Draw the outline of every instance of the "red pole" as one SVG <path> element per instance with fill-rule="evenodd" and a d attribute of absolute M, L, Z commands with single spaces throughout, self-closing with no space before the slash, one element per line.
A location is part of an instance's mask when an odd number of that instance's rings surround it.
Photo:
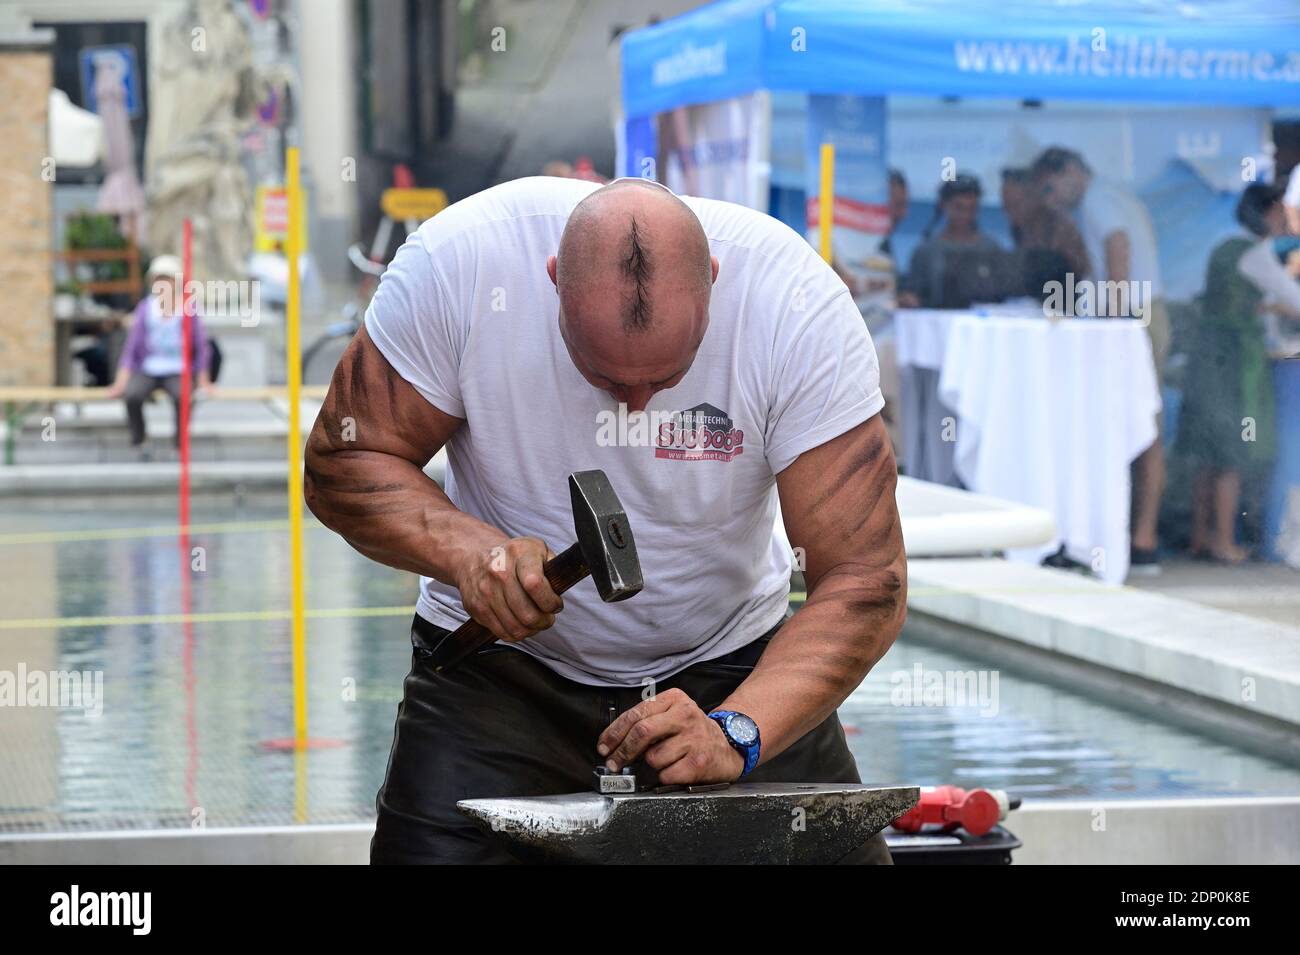
<path fill-rule="evenodd" d="M 186 735 L 188 746 L 188 756 L 185 774 L 186 793 L 192 812 L 199 804 L 197 793 L 198 754 L 196 718 L 196 682 L 194 666 L 194 636 L 192 619 L 191 555 L 190 540 L 190 443 L 189 426 L 193 372 L 191 355 L 193 338 L 189 321 L 196 311 L 196 304 L 188 293 L 192 274 L 192 222 L 187 217 L 183 224 L 181 293 L 182 367 L 178 444 L 179 452 L 179 508 L 182 612 L 184 690 L 186 702 Z"/>
<path fill-rule="evenodd" d="M 189 294 L 189 286 L 192 273 L 192 222 L 187 217 L 183 224 L 182 285 L 181 293 L 182 309 L 182 359 L 181 392 L 178 441 L 180 474 L 179 493 L 179 523 L 184 534 L 188 535 L 190 511 L 190 449 L 189 426 L 193 372 L 191 357 L 192 347 L 192 338 L 190 322 L 196 307 Z"/>

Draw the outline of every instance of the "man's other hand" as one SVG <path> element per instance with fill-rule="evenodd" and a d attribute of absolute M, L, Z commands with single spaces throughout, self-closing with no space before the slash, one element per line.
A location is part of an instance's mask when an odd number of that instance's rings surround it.
<path fill-rule="evenodd" d="M 744 769 L 744 758 L 730 744 L 720 725 L 712 719 L 682 690 L 673 688 L 639 704 L 621 715 L 602 733 L 597 742 L 597 752 L 607 759 L 606 766 L 615 773 L 639 758 L 656 771 L 662 785 L 683 785 L 731 782 L 739 778 Z"/>
<path fill-rule="evenodd" d="M 546 579 L 543 568 L 545 562 L 555 556 L 543 542 L 534 538 L 513 538 L 474 551 L 464 563 L 456 577 L 456 584 L 467 612 L 499 639 L 509 642 L 522 640 L 552 626 L 563 604 Z"/>

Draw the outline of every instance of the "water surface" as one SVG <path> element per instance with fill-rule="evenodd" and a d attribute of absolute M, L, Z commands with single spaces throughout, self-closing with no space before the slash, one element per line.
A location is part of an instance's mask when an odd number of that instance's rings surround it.
<path fill-rule="evenodd" d="M 385 768 L 397 703 L 409 660 L 408 621 L 417 591 L 414 577 L 373 564 L 314 522 L 306 530 L 308 623 L 310 736 L 324 744 L 299 760 L 266 746 L 293 733 L 287 529 L 282 499 L 221 497 L 196 499 L 189 555 L 192 624 L 173 618 L 183 610 L 182 561 L 171 500 L 0 500 L 0 670 L 98 671 L 103 673 L 103 715 L 93 719 L 69 708 L 0 708 L 0 829 L 13 831 L 266 824 L 367 821 Z M 1197 734 L 1002 671 L 993 702 L 941 700 L 942 706 L 899 706 L 897 674 L 980 671 L 985 665 L 918 644 L 905 636 L 840 710 L 864 781 L 1002 787 L 1033 799 L 1300 794 L 1300 771 L 1232 749 Z"/>

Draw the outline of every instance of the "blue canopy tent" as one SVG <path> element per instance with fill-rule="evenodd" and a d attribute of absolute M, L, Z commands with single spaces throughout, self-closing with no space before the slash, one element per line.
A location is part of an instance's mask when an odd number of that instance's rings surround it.
<path fill-rule="evenodd" d="M 1292 0 L 1039 0 L 1005 0 L 994 5 L 945 0 L 722 0 L 672 19 L 625 34 L 621 41 L 620 175 L 646 175 L 647 161 L 659 159 L 657 119 L 672 111 L 768 92 L 778 104 L 783 96 L 816 94 L 940 99 L 1074 102 L 1082 112 L 1098 104 L 1158 104 L 1183 117 L 1198 107 L 1204 124 L 1254 111 L 1254 129 L 1268 131 L 1268 109 L 1282 116 L 1300 116 L 1300 5 Z M 1218 170 L 1201 155 L 1167 151 L 1168 165 L 1132 183 L 1148 202 L 1157 226 L 1166 291 L 1178 287 L 1182 298 L 1199 291 L 1209 246 L 1235 228 L 1230 212 L 1245 175 L 1226 166 L 1268 155 L 1246 122 L 1225 137 Z M 798 228 L 805 209 L 802 197 L 769 210 Z M 773 107 L 776 128 L 789 103 Z M 871 191 L 880 199 L 878 171 Z"/>
<path fill-rule="evenodd" d="M 626 118 L 645 118 L 677 106 L 715 101 L 760 89 L 836 93 L 1055 98 L 1300 107 L 1300 8 L 1290 0 L 1210 0 L 1199 4 L 1158 0 L 1138 4 L 1100 0 L 1008 0 L 991 9 L 955 0 L 878 0 L 870 3 L 839 0 L 725 0 L 626 35 L 622 39 L 622 99 Z"/>
<path fill-rule="evenodd" d="M 790 113 L 802 124 L 803 97 L 791 108 L 788 94 L 853 94 L 869 96 L 1026 100 L 1061 102 L 1166 104 L 1178 108 L 1267 108 L 1300 115 L 1300 4 L 1293 0 L 1206 0 L 1197 4 L 1172 0 L 1007 0 L 992 8 L 955 0 L 724 0 L 624 35 L 621 42 L 621 96 L 620 175 L 644 175 L 657 150 L 656 116 L 681 107 L 718 102 L 764 90 L 774 93 L 773 184 L 794 188 L 774 191 L 767 209 L 796 228 L 803 216 L 802 173 L 791 159 L 802 147 L 790 130 Z M 1242 176 L 1231 168 L 1206 177 L 1208 162 L 1197 161 L 1181 172 L 1166 170 L 1156 176 L 1155 195 L 1168 195 L 1170 177 L 1191 183 L 1180 200 L 1204 211 L 1204 243 L 1232 228 L 1230 212 L 1234 197 L 1223 189 L 1225 181 Z M 1183 244 L 1167 250 L 1172 288 L 1189 291 L 1199 288 L 1199 264 Z M 1223 142 L 1225 168 L 1260 149 L 1241 128 Z M 928 180 L 896 244 L 905 254 L 926 214 Z M 993 235 L 1006 234 L 999 211 L 988 206 L 985 225 Z M 1157 220 L 1173 214 L 1153 207 Z M 1176 214 L 1186 225 L 1186 207 Z"/>

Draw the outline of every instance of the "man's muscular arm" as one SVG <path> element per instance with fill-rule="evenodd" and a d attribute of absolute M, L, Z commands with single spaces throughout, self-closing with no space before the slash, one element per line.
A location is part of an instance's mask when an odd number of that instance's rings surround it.
<path fill-rule="evenodd" d="M 906 565 L 895 495 L 897 466 L 880 414 L 850 431 L 801 455 L 776 477 L 788 539 L 806 553 L 807 602 L 773 637 L 753 672 L 718 708 L 746 713 L 758 723 L 762 740 L 760 765 L 779 754 L 828 717 L 858 684 L 897 638 L 906 612 Z M 735 780 L 744 764 L 719 727 L 681 690 L 673 688 L 626 711 L 601 734 L 597 750 L 614 770 L 643 757 L 665 784 L 684 784 Z"/>
<path fill-rule="evenodd" d="M 370 339 L 363 326 L 341 359 L 305 449 L 305 500 L 314 515 L 369 558 L 397 568 L 425 575 L 459 588 L 467 611 L 502 639 L 520 639 L 552 625 L 561 604 L 540 570 L 549 553 L 544 543 L 530 538 L 515 539 L 456 508 L 438 485 L 421 470 L 463 422 L 438 410 L 396 373 Z"/>
<path fill-rule="evenodd" d="M 879 414 L 851 431 L 803 454 L 776 477 L 786 529 L 791 544 L 804 550 L 807 602 L 775 635 L 752 673 L 720 707 L 745 713 L 758 722 L 763 742 L 762 762 L 776 756 L 829 716 L 862 680 L 897 638 L 906 614 L 906 562 L 895 495 L 898 474 L 888 434 Z"/>

